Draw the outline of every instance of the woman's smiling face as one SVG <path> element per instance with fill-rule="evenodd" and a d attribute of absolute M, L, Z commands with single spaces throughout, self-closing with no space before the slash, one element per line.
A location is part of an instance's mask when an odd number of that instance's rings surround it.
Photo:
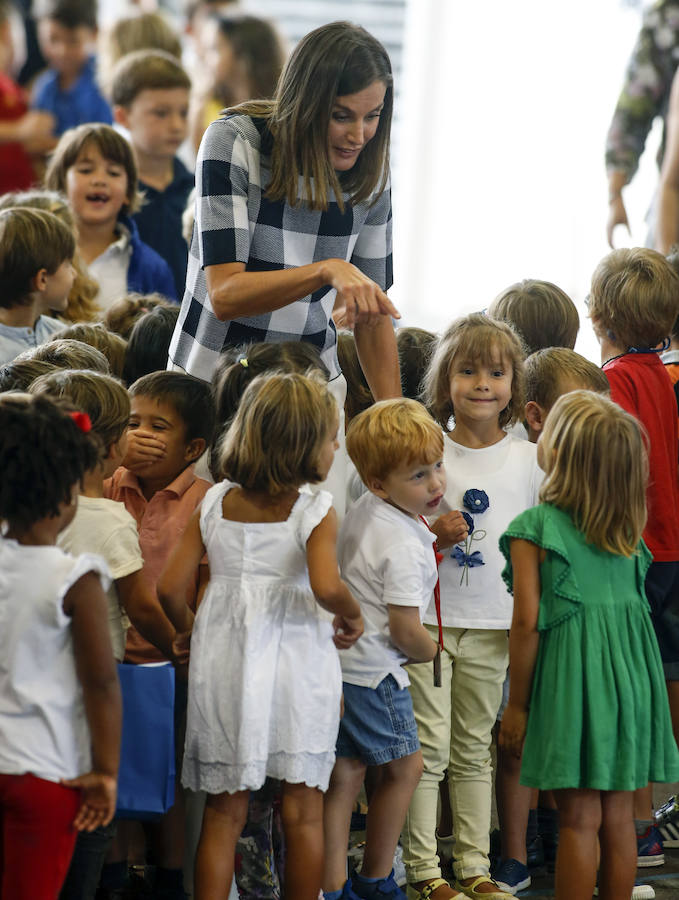
<path fill-rule="evenodd" d="M 349 171 L 355 164 L 363 148 L 376 135 L 386 92 L 386 85 L 381 81 L 377 80 L 362 90 L 353 94 L 337 96 L 333 104 L 328 132 L 328 152 L 331 165 L 338 172 Z"/>

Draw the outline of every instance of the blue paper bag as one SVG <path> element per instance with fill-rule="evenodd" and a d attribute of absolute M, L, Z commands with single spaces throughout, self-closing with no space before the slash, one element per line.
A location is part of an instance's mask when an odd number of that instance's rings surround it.
<path fill-rule="evenodd" d="M 174 804 L 175 784 L 174 710 L 175 674 L 171 663 L 157 665 L 118 664 L 118 671 L 122 694 L 123 720 L 116 817 L 132 819 L 157 817 L 166 812 Z"/>

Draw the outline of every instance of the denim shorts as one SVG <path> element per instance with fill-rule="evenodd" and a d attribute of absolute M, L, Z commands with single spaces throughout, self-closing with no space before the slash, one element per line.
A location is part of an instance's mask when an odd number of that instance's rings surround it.
<path fill-rule="evenodd" d="M 359 759 L 367 765 L 380 765 L 412 754 L 420 748 L 409 688 L 400 688 L 393 675 L 387 675 L 375 689 L 343 682 L 344 702 L 344 715 L 341 720 L 336 748 L 337 756 Z"/>

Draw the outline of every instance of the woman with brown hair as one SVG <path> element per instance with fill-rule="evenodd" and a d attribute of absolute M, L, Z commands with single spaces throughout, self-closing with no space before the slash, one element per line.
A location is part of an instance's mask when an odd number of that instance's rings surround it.
<path fill-rule="evenodd" d="M 389 139 L 393 98 L 391 63 L 382 45 L 365 30 L 342 21 L 320 27 L 301 40 L 285 66 L 273 100 L 245 102 L 208 127 L 201 144 L 196 169 L 196 221 L 189 258 L 186 292 L 169 354 L 171 364 L 208 381 L 224 348 L 254 341 L 307 340 L 316 346 L 331 375 L 331 388 L 342 408 L 345 388 L 336 353 L 336 330 L 331 318 L 334 303 L 345 307 L 345 322 L 354 329 L 359 359 L 376 400 L 400 395 L 398 360 L 391 317 L 399 315 L 385 293 L 392 281 Z"/>

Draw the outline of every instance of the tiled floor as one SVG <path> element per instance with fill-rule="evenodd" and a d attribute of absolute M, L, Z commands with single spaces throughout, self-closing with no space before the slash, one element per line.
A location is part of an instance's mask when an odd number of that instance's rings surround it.
<path fill-rule="evenodd" d="M 666 861 L 664 866 L 638 870 L 639 882 L 651 885 L 655 891 L 656 900 L 679 900 L 679 850 L 670 850 L 665 852 Z M 534 900 L 547 900 L 554 897 L 553 884 L 553 877 L 535 878 L 530 888 L 517 895 L 518 899 L 527 898 Z"/>

